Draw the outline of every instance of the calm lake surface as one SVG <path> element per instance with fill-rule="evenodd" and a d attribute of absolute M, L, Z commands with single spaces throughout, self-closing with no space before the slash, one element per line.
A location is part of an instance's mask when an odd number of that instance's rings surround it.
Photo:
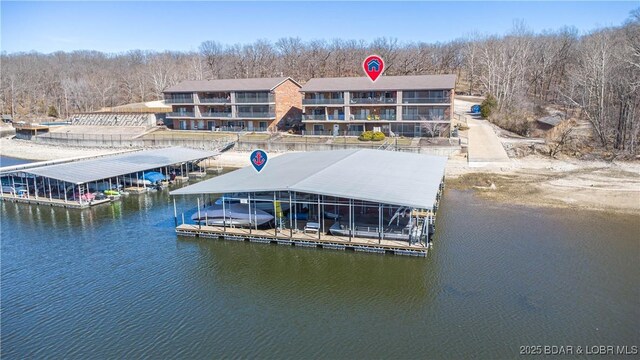
<path fill-rule="evenodd" d="M 4 156 L 0 156 L 0 167 L 8 166 L 17 165 L 25 163 L 29 163 L 33 161 L 29 160 L 15 158 Z"/>
<path fill-rule="evenodd" d="M 178 238 L 174 232 L 173 206 L 167 191 L 125 197 L 122 201 L 82 211 L 1 202 L 1 338 L 3 358 L 216 358 L 222 356 L 288 358 L 516 358 L 522 345 L 639 345 L 640 335 L 640 239 L 640 216 L 557 209 L 542 209 L 510 206 L 479 200 L 469 193 L 447 190 L 437 220 L 438 231 L 432 251 L 426 259 L 202 239 Z M 194 208 L 194 198 L 178 198 L 179 209 Z"/>

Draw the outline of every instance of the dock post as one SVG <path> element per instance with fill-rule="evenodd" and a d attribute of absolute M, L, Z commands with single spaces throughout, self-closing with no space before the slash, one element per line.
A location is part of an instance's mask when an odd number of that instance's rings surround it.
<path fill-rule="evenodd" d="M 379 219 L 378 223 L 379 231 L 379 244 L 381 244 L 382 236 L 382 206 L 379 202 L 378 208 L 379 212 L 378 211 Z"/>
<path fill-rule="evenodd" d="M 198 196 L 197 201 L 197 205 L 198 217 L 198 221 L 199 229 L 201 229 L 201 224 L 200 217 L 201 219 L 200 204 L 200 200 Z"/>
<path fill-rule="evenodd" d="M 249 226 L 249 234 L 252 234 L 251 217 L 251 202 L 250 193 L 247 193 L 248 204 Z"/>
<path fill-rule="evenodd" d="M 175 198 L 174 196 L 173 200 L 174 216 L 174 222 L 176 227 L 178 226 L 177 213 Z"/>
<path fill-rule="evenodd" d="M 67 203 L 67 195 L 66 182 L 63 182 L 63 186 L 64 190 L 63 189 L 64 195 L 64 202 Z"/>
<path fill-rule="evenodd" d="M 226 212 L 225 201 L 225 197 L 223 193 L 222 199 L 223 217 L 223 232 L 226 233 Z"/>
<path fill-rule="evenodd" d="M 208 224 L 208 213 L 206 207 L 206 200 L 205 202 L 205 206 L 204 204 L 203 209 L 205 209 L 205 226 L 209 225 Z"/>
<path fill-rule="evenodd" d="M 48 180 L 49 196 L 50 201 L 52 201 L 52 192 L 51 187 L 50 178 L 46 179 Z"/>
<path fill-rule="evenodd" d="M 351 242 L 352 238 L 352 199 L 349 199 L 349 242 Z"/>
<path fill-rule="evenodd" d="M 324 220 L 320 217 L 322 216 L 321 211 L 321 196 L 319 195 L 317 195 L 318 199 L 318 225 L 320 225 L 321 221 L 323 221 Z M 321 233 L 319 228 L 318 230 L 318 240 L 322 239 L 321 238 Z"/>
<path fill-rule="evenodd" d="M 292 206 L 292 202 L 291 191 L 289 191 L 289 216 L 290 222 L 289 226 L 290 232 L 290 239 L 292 239 L 293 233 L 293 225 L 292 210 L 293 210 Z"/>

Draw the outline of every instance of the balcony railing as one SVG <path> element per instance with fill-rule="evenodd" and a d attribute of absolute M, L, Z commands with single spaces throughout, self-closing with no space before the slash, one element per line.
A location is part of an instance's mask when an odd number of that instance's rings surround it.
<path fill-rule="evenodd" d="M 325 130 L 319 131 L 321 130 L 315 130 L 313 131 L 305 131 L 305 135 L 311 135 L 324 136 L 328 136 L 333 135 L 333 131 Z"/>
<path fill-rule="evenodd" d="M 302 99 L 302 104 L 304 105 L 325 104 L 344 104 L 344 99 L 327 99 L 324 98 L 320 99 Z"/>
<path fill-rule="evenodd" d="M 229 118 L 233 115 L 232 114 L 231 112 L 202 112 L 201 115 L 202 117 L 206 117 L 221 118 L 219 117 Z"/>
<path fill-rule="evenodd" d="M 350 100 L 350 104 L 396 104 L 397 102 L 397 98 L 351 98 Z"/>
<path fill-rule="evenodd" d="M 352 114 L 351 119 L 352 120 L 358 120 L 379 121 L 395 121 L 397 118 L 395 114 L 379 114 L 375 115 L 371 114 L 370 115 Z"/>
<path fill-rule="evenodd" d="M 201 103 L 229 103 L 232 101 L 229 99 L 225 98 L 221 98 L 211 97 L 207 98 L 201 97 L 200 100 Z"/>
<path fill-rule="evenodd" d="M 332 114 L 327 115 L 327 117 L 328 120 L 337 121 L 341 121 L 345 120 L 345 115 L 343 114 L 336 115 Z"/>
<path fill-rule="evenodd" d="M 414 114 L 403 114 L 402 119 L 405 120 L 410 120 L 431 121 L 440 121 L 445 122 L 450 120 L 438 117 L 432 117 L 428 115 Z"/>
<path fill-rule="evenodd" d="M 268 103 L 275 102 L 275 97 L 271 94 L 267 95 L 269 96 L 236 96 L 236 103 Z"/>
<path fill-rule="evenodd" d="M 302 120 L 326 120 L 326 115 L 322 114 L 303 114 L 302 116 Z"/>
<path fill-rule="evenodd" d="M 171 117 L 194 117 L 194 112 L 171 112 L 166 116 Z"/>
<path fill-rule="evenodd" d="M 402 101 L 405 104 L 423 103 L 427 104 L 432 103 L 450 103 L 450 97 L 429 97 L 427 98 L 403 98 Z"/>
<path fill-rule="evenodd" d="M 275 113 L 271 112 L 238 112 L 237 115 L 238 118 L 268 118 L 275 117 Z"/>
<path fill-rule="evenodd" d="M 176 103 L 192 103 L 194 102 L 192 97 L 168 97 L 170 98 L 165 98 L 165 103 L 171 104 Z"/>

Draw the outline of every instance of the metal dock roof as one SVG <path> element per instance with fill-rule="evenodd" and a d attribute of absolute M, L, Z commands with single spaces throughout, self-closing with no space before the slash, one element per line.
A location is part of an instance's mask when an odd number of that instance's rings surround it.
<path fill-rule="evenodd" d="M 219 153 L 179 147 L 174 147 L 142 151 L 73 162 L 25 169 L 20 171 L 26 173 L 46 177 L 77 184 L 85 183 L 167 166 L 174 164 L 208 158 L 219 154 Z"/>
<path fill-rule="evenodd" d="M 346 150 L 292 153 L 283 155 L 270 159 L 263 170 L 259 174 L 249 166 L 202 182 L 173 191 L 171 195 L 218 193 L 280 191 L 292 191 L 355 199 L 396 205 L 432 209 L 444 174 L 447 159 L 444 157 L 369 149 L 352 149 Z"/>

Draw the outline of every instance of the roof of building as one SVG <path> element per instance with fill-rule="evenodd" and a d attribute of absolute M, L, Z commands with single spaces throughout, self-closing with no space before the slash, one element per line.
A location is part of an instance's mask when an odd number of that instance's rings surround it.
<path fill-rule="evenodd" d="M 303 85 L 300 91 L 305 92 L 332 91 L 360 91 L 383 90 L 418 90 L 441 89 L 454 89 L 456 81 L 456 75 L 449 74 L 443 75 L 427 75 L 405 76 L 380 76 L 374 83 L 367 77 L 312 78 L 307 83 Z"/>
<path fill-rule="evenodd" d="M 278 191 L 294 191 L 397 205 L 431 209 L 434 204 L 444 172 L 447 159 L 444 157 L 369 149 L 350 149 L 345 150 L 289 153 L 270 159 L 262 171 L 258 173 L 250 166 L 189 186 L 173 191 L 170 195 L 178 195 L 212 193 L 232 193 Z"/>
<path fill-rule="evenodd" d="M 112 107 L 105 107 L 95 112 L 132 112 L 136 113 L 140 112 L 145 113 L 152 113 L 171 112 L 171 105 L 167 104 L 162 100 L 157 100 L 155 101 L 143 102 L 126 104 Z"/>
<path fill-rule="evenodd" d="M 153 169 L 184 162 L 203 159 L 217 155 L 219 153 L 178 147 L 139 151 L 112 156 L 108 156 L 92 159 L 26 169 L 21 171 L 31 174 L 60 180 L 76 184 L 80 184 Z"/>
<path fill-rule="evenodd" d="M 281 84 L 288 80 L 292 80 L 297 86 L 301 86 L 299 84 L 289 77 L 279 77 L 275 78 L 258 78 L 236 79 L 201 80 L 192 80 L 184 81 L 168 88 L 164 91 L 165 93 L 182 92 L 214 92 L 237 91 L 271 91 Z"/>

